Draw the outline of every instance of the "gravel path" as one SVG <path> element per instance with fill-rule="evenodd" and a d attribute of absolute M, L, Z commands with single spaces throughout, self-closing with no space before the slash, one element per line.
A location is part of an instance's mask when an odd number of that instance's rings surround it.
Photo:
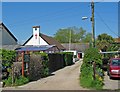
<path fill-rule="evenodd" d="M 105 72 L 104 83 L 105 84 L 103 88 L 104 89 L 108 89 L 113 90 L 120 89 L 120 80 L 116 79 L 117 80 L 113 79 L 110 79 L 108 75 L 107 76 L 107 72 Z"/>
<path fill-rule="evenodd" d="M 4 88 L 5 90 L 9 89 L 8 90 L 12 89 L 12 90 L 16 89 L 14 90 L 22 90 L 20 89 L 29 90 L 27 89 L 32 90 L 88 90 L 86 89 L 81 87 L 79 82 L 80 68 L 80 67 L 82 63 L 80 60 L 78 63 L 77 61 L 74 65 L 68 66 L 53 73 L 53 75 L 39 80 L 37 81 L 31 82 L 23 86 L 15 87 L 8 88 Z"/>

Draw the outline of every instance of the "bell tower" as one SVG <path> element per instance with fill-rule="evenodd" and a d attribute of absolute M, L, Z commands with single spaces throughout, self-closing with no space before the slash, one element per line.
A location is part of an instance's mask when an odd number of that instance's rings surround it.
<path fill-rule="evenodd" d="M 40 39 L 39 35 L 40 31 L 40 26 L 33 26 L 33 33 L 34 45 L 40 45 Z"/>

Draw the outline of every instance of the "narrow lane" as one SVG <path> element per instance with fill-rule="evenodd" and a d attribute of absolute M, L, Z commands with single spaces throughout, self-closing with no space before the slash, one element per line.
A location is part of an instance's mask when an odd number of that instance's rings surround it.
<path fill-rule="evenodd" d="M 80 68 L 80 67 L 82 63 L 80 60 L 78 63 L 77 61 L 74 65 L 68 66 L 53 73 L 53 75 L 39 80 L 37 81 L 31 82 L 25 85 L 17 87 L 9 88 L 4 88 L 6 89 L 10 89 L 21 90 L 21 89 L 25 90 L 29 89 L 30 90 L 88 90 L 86 89 L 81 87 L 79 82 Z"/>
<path fill-rule="evenodd" d="M 104 83 L 105 84 L 103 88 L 104 89 L 115 90 L 120 89 L 120 80 L 116 79 L 110 79 L 108 75 L 107 76 L 107 72 L 105 72 Z"/>

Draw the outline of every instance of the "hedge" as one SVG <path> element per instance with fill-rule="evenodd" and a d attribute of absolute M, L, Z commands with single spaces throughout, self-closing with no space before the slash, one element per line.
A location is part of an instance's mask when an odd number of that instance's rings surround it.
<path fill-rule="evenodd" d="M 66 66 L 74 64 L 73 63 L 73 52 L 62 52 L 64 53 L 60 53 L 64 55 L 64 61 Z"/>
<path fill-rule="evenodd" d="M 85 55 L 83 59 L 83 64 L 81 66 L 80 82 L 81 86 L 88 88 L 101 89 L 102 89 L 103 85 L 103 72 L 101 68 L 100 67 L 102 62 L 101 57 L 101 56 L 96 48 L 90 48 L 85 51 Z M 96 79 L 94 81 L 93 74 L 93 69 L 92 62 L 96 62 L 96 74 L 95 75 Z"/>
<path fill-rule="evenodd" d="M 15 61 L 16 52 L 11 50 L 0 49 L 0 60 L 2 60 L 2 65 L 8 67 L 10 67 L 13 63 L 13 61 Z"/>
<path fill-rule="evenodd" d="M 37 80 L 41 78 L 45 77 L 49 75 L 48 61 L 48 55 L 45 53 L 33 53 L 35 54 L 31 54 L 30 57 L 29 71 L 29 76 L 28 74 L 30 81 L 35 80 Z"/>

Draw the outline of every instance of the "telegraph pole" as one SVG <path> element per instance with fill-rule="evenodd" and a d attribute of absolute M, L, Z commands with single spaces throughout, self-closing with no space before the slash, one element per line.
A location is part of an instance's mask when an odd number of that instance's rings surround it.
<path fill-rule="evenodd" d="M 92 46 L 95 47 L 95 27 L 94 14 L 94 1 L 92 0 L 91 4 L 92 14 L 91 20 L 92 24 Z"/>
<path fill-rule="evenodd" d="M 70 32 L 69 43 L 69 52 L 71 49 L 71 29 L 69 30 Z"/>

